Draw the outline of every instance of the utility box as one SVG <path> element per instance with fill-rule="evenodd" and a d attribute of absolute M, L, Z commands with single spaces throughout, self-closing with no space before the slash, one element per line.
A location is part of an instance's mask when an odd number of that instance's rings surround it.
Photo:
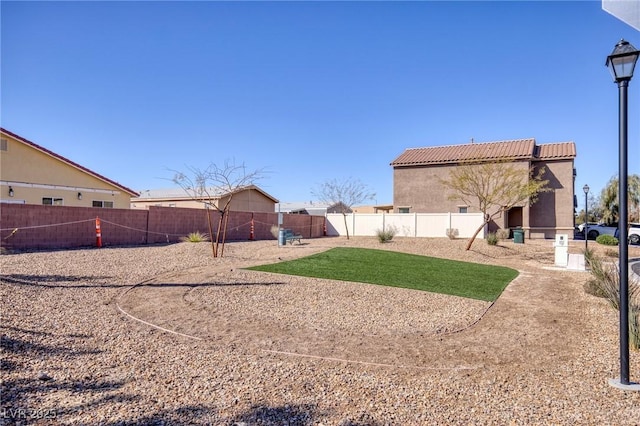
<path fill-rule="evenodd" d="M 568 263 L 568 252 L 569 242 L 567 234 L 558 234 L 555 238 L 555 244 L 554 242 L 555 252 L 555 266 L 567 267 Z"/>

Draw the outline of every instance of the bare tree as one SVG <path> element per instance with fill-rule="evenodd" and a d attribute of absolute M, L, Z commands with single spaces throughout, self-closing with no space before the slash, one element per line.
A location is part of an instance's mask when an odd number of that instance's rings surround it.
<path fill-rule="evenodd" d="M 321 202 L 329 205 L 333 207 L 337 207 L 343 215 L 345 226 L 347 239 L 349 239 L 349 235 L 347 223 L 346 214 L 352 212 L 352 207 L 367 200 L 371 200 L 375 198 L 375 193 L 370 191 L 367 186 L 359 180 L 351 177 L 343 180 L 333 179 L 327 180 L 319 185 L 316 189 L 312 190 L 312 194 Z"/>
<path fill-rule="evenodd" d="M 236 165 L 234 161 L 226 160 L 222 166 L 211 163 L 205 170 L 194 167 L 187 167 L 188 173 L 174 171 L 173 182 L 180 186 L 192 199 L 205 204 L 212 246 L 213 257 L 223 257 L 227 226 L 233 195 L 245 188 L 249 187 L 263 177 L 264 173 L 263 168 L 248 173 L 244 164 Z M 213 233 L 210 210 L 215 209 L 219 214 L 217 226 L 217 230 Z"/>
<path fill-rule="evenodd" d="M 534 168 L 526 169 L 505 161 L 503 162 L 470 162 L 459 166 L 451 170 L 449 178 L 440 182 L 453 192 L 448 198 L 452 200 L 460 200 L 470 206 L 475 206 L 484 214 L 484 221 L 469 240 L 465 250 L 470 249 L 480 231 L 492 220 L 513 207 L 527 202 L 531 204 L 535 203 L 539 193 L 552 190 L 547 187 L 549 181 L 542 179 L 546 168 L 539 168 L 534 177 Z"/>

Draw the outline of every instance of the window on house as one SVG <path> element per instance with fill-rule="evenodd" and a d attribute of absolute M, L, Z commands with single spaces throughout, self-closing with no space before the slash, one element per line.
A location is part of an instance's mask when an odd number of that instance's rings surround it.
<path fill-rule="evenodd" d="M 45 205 L 63 205 L 63 200 L 62 198 L 48 197 L 43 197 L 42 200 L 42 204 Z"/>
<path fill-rule="evenodd" d="M 468 213 L 468 207 L 466 206 L 459 206 L 458 209 L 459 209 L 459 213 Z"/>
<path fill-rule="evenodd" d="M 107 208 L 113 208 L 113 202 L 111 201 L 93 200 L 92 203 L 92 207 Z"/>
<path fill-rule="evenodd" d="M 8 149 L 8 140 L 6 139 L 0 139 L 0 151 L 7 151 Z"/>
<path fill-rule="evenodd" d="M 409 213 L 410 211 L 410 207 L 399 207 L 398 209 L 398 213 Z"/>

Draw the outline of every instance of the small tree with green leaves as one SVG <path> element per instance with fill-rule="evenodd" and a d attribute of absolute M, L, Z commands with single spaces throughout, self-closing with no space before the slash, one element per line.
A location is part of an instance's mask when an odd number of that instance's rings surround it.
<path fill-rule="evenodd" d="M 517 167 L 516 164 L 505 161 L 499 162 L 484 162 L 470 161 L 459 165 L 452 169 L 448 179 L 441 180 L 442 184 L 452 192 L 448 198 L 452 200 L 460 200 L 466 204 L 477 208 L 483 214 L 484 220 L 467 243 L 466 250 L 470 249 L 480 231 L 495 218 L 513 207 L 527 203 L 532 204 L 536 202 L 539 193 L 552 190 L 547 187 L 549 181 L 543 179 L 545 168 L 541 167 L 536 171 L 532 168 Z"/>
<path fill-rule="evenodd" d="M 343 215 L 345 226 L 347 239 L 349 239 L 349 234 L 346 215 L 351 212 L 354 206 L 375 198 L 375 193 L 370 191 L 366 185 L 357 179 L 352 178 L 342 179 L 331 179 L 322 183 L 311 192 L 321 202 L 338 208 Z"/>
<path fill-rule="evenodd" d="M 602 220 L 607 223 L 618 222 L 619 218 L 618 183 L 618 177 L 612 177 L 600 194 L 600 207 L 602 211 Z M 628 175 L 628 199 L 629 211 L 628 213 L 630 221 L 637 221 L 640 219 L 639 215 L 640 211 L 640 175 Z"/>
<path fill-rule="evenodd" d="M 585 210 L 584 208 L 579 211 L 576 216 L 576 223 L 594 222 L 598 222 L 603 216 L 603 212 L 601 202 L 599 196 L 595 196 L 593 193 L 589 193 L 588 198 L 588 207 L 587 211 L 588 215 L 588 218 L 585 218 Z"/>

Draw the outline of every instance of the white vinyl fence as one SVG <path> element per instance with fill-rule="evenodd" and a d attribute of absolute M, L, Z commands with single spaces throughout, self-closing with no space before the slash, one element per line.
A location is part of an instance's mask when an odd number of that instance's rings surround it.
<path fill-rule="evenodd" d="M 394 227 L 397 236 L 410 237 L 447 237 L 447 230 L 451 229 L 457 238 L 470 238 L 483 221 L 483 213 L 403 213 L 381 214 L 352 213 L 345 216 L 350 236 L 376 236 L 377 231 Z M 346 235 L 343 215 L 338 213 L 326 214 L 327 222 L 327 234 L 331 236 Z M 485 238 L 486 227 L 478 234 L 478 238 Z"/>

